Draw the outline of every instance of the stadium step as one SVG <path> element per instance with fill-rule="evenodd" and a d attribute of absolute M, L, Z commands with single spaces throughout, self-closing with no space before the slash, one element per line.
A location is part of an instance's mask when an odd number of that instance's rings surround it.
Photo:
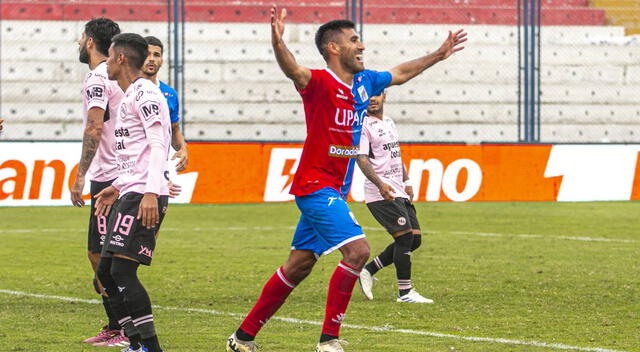
<path fill-rule="evenodd" d="M 421 0 L 409 6 L 402 0 L 391 0 L 384 2 L 377 0 L 364 8 L 364 21 L 368 23 L 398 23 L 497 24 L 514 25 L 517 21 L 515 0 L 471 0 L 463 6 L 458 2 L 442 0 Z M 99 15 L 109 17 L 119 21 L 167 21 L 167 8 L 165 2 L 154 0 L 142 3 L 122 0 L 105 3 L 90 1 L 79 2 L 68 0 L 59 1 L 49 0 L 34 2 L 23 0 L 5 0 L 1 6 L 2 19 L 13 20 L 85 20 Z M 187 1 L 185 6 L 186 20 L 192 22 L 261 22 L 268 18 L 269 5 L 256 6 L 254 2 L 246 1 L 194 1 Z M 547 5 L 554 3 L 554 6 L 544 6 L 542 10 L 542 23 L 546 25 L 605 25 L 604 11 L 586 6 L 582 0 L 572 0 L 556 1 L 546 0 Z M 345 17 L 344 2 L 332 2 L 328 4 L 321 2 L 313 2 L 304 4 L 291 2 L 282 5 L 288 8 L 290 21 L 297 23 L 322 23 L 331 19 Z"/>
<path fill-rule="evenodd" d="M 640 1 L 634 0 L 592 0 L 592 6 L 604 9 L 606 15 L 607 23 L 611 25 L 624 26 L 626 35 L 640 34 Z"/>

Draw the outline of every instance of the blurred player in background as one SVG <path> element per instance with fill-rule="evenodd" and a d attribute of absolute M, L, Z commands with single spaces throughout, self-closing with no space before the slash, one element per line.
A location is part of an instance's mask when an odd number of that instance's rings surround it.
<path fill-rule="evenodd" d="M 397 129 L 392 119 L 384 115 L 383 108 L 387 93 L 383 92 L 380 96 L 371 97 L 361 136 L 357 162 L 365 177 L 365 201 L 373 216 L 394 237 L 394 242 L 362 269 L 359 280 L 363 292 L 367 299 L 372 300 L 373 275 L 379 270 L 393 263 L 395 264 L 399 292 L 397 298 L 397 302 L 421 303 L 433 303 L 433 301 L 422 296 L 413 289 L 411 278 L 411 255 L 421 244 L 422 236 L 413 201 L 413 189 L 403 164 L 400 149 Z"/>
<path fill-rule="evenodd" d="M 188 157 L 185 139 L 180 129 L 179 120 L 179 101 L 177 92 L 172 88 L 157 78 L 158 73 L 163 63 L 163 43 L 157 38 L 152 36 L 148 36 L 144 38 L 149 44 L 148 48 L 149 54 L 144 64 L 142 72 L 144 77 L 150 80 L 157 85 L 167 100 L 170 111 L 170 115 L 172 131 L 172 139 L 171 143 L 173 147 L 177 152 L 173 155 L 172 160 L 177 159 L 176 171 L 182 171 L 186 169 L 188 161 Z"/>
<path fill-rule="evenodd" d="M 119 109 L 115 133 L 116 139 L 115 146 L 120 174 L 115 181 L 96 196 L 96 213 L 101 214 L 106 213 L 113 206 L 108 228 L 109 232 L 106 239 L 97 273 L 109 296 L 109 301 L 130 342 L 129 351 L 162 352 L 156 333 L 149 295 L 138 278 L 137 271 L 140 264 L 151 265 L 156 242 L 155 236 L 159 229 L 168 206 L 168 159 L 171 134 L 170 129 L 169 110 L 166 100 L 156 84 L 142 77 L 142 67 L 148 53 L 146 40 L 138 34 L 124 33 L 113 38 L 113 43 L 110 49 L 107 69 L 110 79 L 116 79 L 125 93 Z"/>
<path fill-rule="evenodd" d="M 92 197 L 88 233 L 88 257 L 95 273 L 97 268 L 107 230 L 108 213 L 103 216 L 95 216 L 95 203 L 93 197 L 103 189 L 109 186 L 117 176 L 117 167 L 114 147 L 115 141 L 114 132 L 118 106 L 124 94 L 116 82 L 108 79 L 106 62 L 112 37 L 120 33 L 119 25 L 107 18 L 96 18 L 86 23 L 82 36 L 78 41 L 80 62 L 88 65 L 91 71 L 86 74 L 82 90 L 84 131 L 81 155 L 74 184 L 71 191 L 72 204 L 81 208 L 85 203 L 82 197 L 87 171 L 91 176 L 90 192 Z M 110 307 L 105 293 L 95 276 L 93 282 L 96 292 L 102 295 L 103 303 L 109 322 L 96 337 L 87 338 L 84 342 L 105 346 L 126 346 L 128 342 Z"/>
<path fill-rule="evenodd" d="M 350 187 L 363 123 L 370 97 L 380 95 L 387 86 L 405 83 L 439 61 L 462 49 L 459 44 L 466 40 L 464 32 L 451 33 L 439 50 L 434 53 L 400 65 L 387 72 L 378 72 L 364 69 L 363 53 L 364 47 L 354 29 L 354 23 L 346 20 L 335 20 L 324 24 L 318 29 L 315 39 L 316 45 L 327 64 L 327 69 L 313 70 L 299 65 L 283 41 L 286 9 L 279 14 L 275 6 L 271 10 L 272 44 L 277 62 L 286 76 L 292 80 L 303 100 L 307 127 L 307 136 L 291 189 L 301 214 L 292 242 L 292 249 L 287 260 L 266 283 L 257 302 L 239 327 L 227 340 L 227 351 L 240 352 L 256 351 L 255 336 L 274 313 L 279 309 L 293 289 L 309 275 L 319 257 L 338 249 L 344 256 L 330 278 L 326 304 L 325 316 L 317 352 L 343 352 L 339 339 L 339 330 L 351 298 L 353 288 L 369 256 L 369 246 L 361 227 L 356 221 L 345 200 Z"/>

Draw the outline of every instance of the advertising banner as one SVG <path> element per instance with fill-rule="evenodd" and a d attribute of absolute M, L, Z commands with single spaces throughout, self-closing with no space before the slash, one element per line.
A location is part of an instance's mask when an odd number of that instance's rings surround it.
<path fill-rule="evenodd" d="M 402 157 L 413 184 L 416 201 L 593 201 L 640 200 L 640 168 L 638 164 L 639 145 L 493 145 L 407 144 L 401 146 Z M 302 144 L 272 143 L 189 143 L 189 169 L 178 175 L 172 169 L 171 180 L 183 187 L 183 194 L 172 202 L 185 203 L 251 203 L 292 201 L 289 191 L 301 153 Z M 0 206 L 33 205 L 70 205 L 70 188 L 74 180 L 81 147 L 80 143 L 7 143 L 0 143 Z M 356 166 L 350 200 L 364 201 L 364 176 Z"/>

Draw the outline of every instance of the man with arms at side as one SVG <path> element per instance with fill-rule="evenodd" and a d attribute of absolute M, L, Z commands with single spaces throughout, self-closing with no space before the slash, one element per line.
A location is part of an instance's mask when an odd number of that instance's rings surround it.
<path fill-rule="evenodd" d="M 285 301 L 294 288 L 308 276 L 320 256 L 339 249 L 344 256 L 331 276 L 326 302 L 325 317 L 319 342 L 316 347 L 316 352 L 343 352 L 339 339 L 339 330 L 351 298 L 353 288 L 369 256 L 369 246 L 361 227 L 356 221 L 345 200 L 351 184 L 363 122 L 370 96 L 379 95 L 389 85 L 404 83 L 434 64 L 462 49 L 458 45 L 464 41 L 466 34 L 462 31 L 452 34 L 435 53 L 400 65 L 387 72 L 378 72 L 364 69 L 363 55 L 364 47 L 355 31 L 353 21 L 336 20 L 323 24 L 316 33 L 315 44 L 328 65 L 326 69 L 314 70 L 298 65 L 282 39 L 286 9 L 279 14 L 275 6 L 271 10 L 272 44 L 278 64 L 287 77 L 291 79 L 303 100 L 307 130 L 307 136 L 291 189 L 301 214 L 292 242 L 292 249 L 287 260 L 266 283 L 257 302 L 239 327 L 227 340 L 227 352 L 256 352 L 255 336 Z"/>
<path fill-rule="evenodd" d="M 422 235 L 414 206 L 412 202 L 413 190 L 402 161 L 397 129 L 393 120 L 383 114 L 383 108 L 387 94 L 383 92 L 380 96 L 371 97 L 361 137 L 357 163 L 366 177 L 365 184 L 365 201 L 374 218 L 391 234 L 395 241 L 361 270 L 359 281 L 363 292 L 367 299 L 372 300 L 373 275 L 379 270 L 393 263 L 395 264 L 399 292 L 397 298 L 397 302 L 421 303 L 434 303 L 431 299 L 422 296 L 413 289 L 411 278 L 411 255 L 421 244 Z"/>
<path fill-rule="evenodd" d="M 119 174 L 115 181 L 96 196 L 96 213 L 102 214 L 113 208 L 108 226 L 109 232 L 105 241 L 97 273 L 109 296 L 109 301 L 131 343 L 129 351 L 162 352 L 155 329 L 150 297 L 138 277 L 137 271 L 140 264 L 150 265 L 156 245 L 156 236 L 168 207 L 168 160 L 170 140 L 169 108 L 165 99 L 157 86 L 149 80 L 142 77 L 142 67 L 148 53 L 146 40 L 138 34 L 124 33 L 113 38 L 113 43 L 110 49 L 107 69 L 110 80 L 115 78 L 125 93 L 119 108 L 115 133 L 116 141 L 115 145 Z"/>
<path fill-rule="evenodd" d="M 90 193 L 92 197 L 111 184 L 117 176 L 115 153 L 113 146 L 115 142 L 114 133 L 117 108 L 123 96 L 123 92 L 116 82 L 108 79 L 106 69 L 106 62 L 112 37 L 120 33 L 119 25 L 107 18 L 96 18 L 86 23 L 82 36 L 78 41 L 80 62 L 88 65 L 91 71 L 86 74 L 82 91 L 84 131 L 81 156 L 71 194 L 72 205 L 80 207 L 85 203 L 82 197 L 87 172 L 91 175 Z M 102 295 L 103 305 L 110 321 L 97 336 L 83 340 L 85 342 L 103 346 L 126 346 L 128 342 L 112 312 L 105 293 L 98 280 L 94 275 L 93 284 L 96 291 Z M 94 272 L 97 268 L 107 230 L 108 213 L 103 216 L 95 216 L 95 203 L 92 198 L 88 234 L 88 256 Z"/>
<path fill-rule="evenodd" d="M 188 161 L 188 157 L 185 139 L 180 129 L 179 118 L 179 101 L 177 92 L 171 87 L 157 78 L 158 73 L 163 63 L 163 43 L 157 38 L 152 36 L 144 37 L 147 42 L 149 54 L 143 66 L 143 77 L 147 78 L 157 85 L 167 101 L 170 111 L 170 115 L 172 131 L 172 138 L 171 145 L 177 151 L 171 159 L 178 159 L 176 167 L 176 171 L 182 171 L 186 169 Z"/>

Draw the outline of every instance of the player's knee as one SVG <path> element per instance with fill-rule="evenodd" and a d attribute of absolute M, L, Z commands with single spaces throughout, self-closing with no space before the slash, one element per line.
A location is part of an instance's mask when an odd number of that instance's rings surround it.
<path fill-rule="evenodd" d="M 363 268 L 370 256 L 370 249 L 368 243 L 365 241 L 362 242 L 350 247 L 348 251 L 343 251 L 344 256 L 344 260 L 349 264 L 357 268 Z"/>
<path fill-rule="evenodd" d="M 294 261 L 296 263 L 288 262 L 283 266 L 283 270 L 286 276 L 295 283 L 298 284 L 306 278 L 311 272 L 316 262 L 315 258 L 309 258 L 307 259 Z"/>
<path fill-rule="evenodd" d="M 126 287 L 134 285 L 138 282 L 137 275 L 137 270 L 140 263 L 130 260 L 116 257 L 113 260 L 110 271 L 111 276 L 117 285 L 120 286 Z"/>
<path fill-rule="evenodd" d="M 414 233 L 413 237 L 413 241 L 412 245 L 411 250 L 414 251 L 420 247 L 422 242 L 421 237 L 422 239 L 422 235 L 415 235 Z"/>

